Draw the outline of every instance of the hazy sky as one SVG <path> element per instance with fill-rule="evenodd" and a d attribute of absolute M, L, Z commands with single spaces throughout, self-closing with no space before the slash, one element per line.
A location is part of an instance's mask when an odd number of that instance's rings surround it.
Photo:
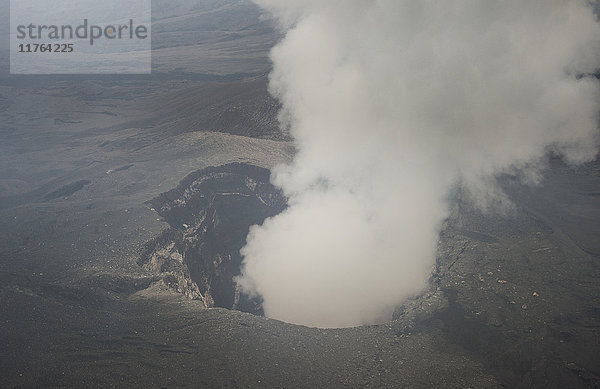
<path fill-rule="evenodd" d="M 503 172 L 517 173 L 534 182 L 545 155 L 552 150 L 574 164 L 594 158 L 598 144 L 599 83 L 592 77 L 576 77 L 600 68 L 600 29 L 586 1 L 544 0 L 471 1 L 357 0 L 256 0 L 289 30 L 286 37 L 272 52 L 271 91 L 283 102 L 282 123 L 289 127 L 299 151 L 292 165 L 277 168 L 273 180 L 289 195 L 290 209 L 252 229 L 243 252 L 245 259 L 240 285 L 248 292 L 262 295 L 267 316 L 295 323 L 325 327 L 352 326 L 389 319 L 395 305 L 424 287 L 435 260 L 435 251 L 441 222 L 448 216 L 448 193 L 459 184 L 477 205 L 486 207 L 504 201 L 493 178 Z"/>

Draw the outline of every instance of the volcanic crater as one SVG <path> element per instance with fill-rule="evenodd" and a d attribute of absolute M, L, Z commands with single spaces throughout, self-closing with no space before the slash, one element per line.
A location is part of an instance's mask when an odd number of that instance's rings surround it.
<path fill-rule="evenodd" d="M 241 259 L 240 250 L 244 245 L 250 226 L 262 223 L 266 218 L 276 215 L 286 208 L 286 200 L 281 191 L 269 182 L 270 170 L 243 163 L 233 163 L 217 167 L 209 167 L 190 174 L 174 189 L 151 199 L 148 204 L 171 225 L 157 237 L 149 242 L 139 260 L 141 266 L 155 274 L 161 275 L 166 284 L 192 299 L 201 299 L 207 308 L 216 307 L 234 309 L 259 315 L 263 314 L 261 298 L 247 296 L 239 290 L 233 278 L 240 274 Z"/>

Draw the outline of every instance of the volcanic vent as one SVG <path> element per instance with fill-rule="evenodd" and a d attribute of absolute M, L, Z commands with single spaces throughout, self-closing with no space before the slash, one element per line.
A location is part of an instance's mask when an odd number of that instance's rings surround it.
<path fill-rule="evenodd" d="M 140 259 L 140 265 L 154 273 L 161 274 L 168 285 L 191 298 L 203 300 L 207 307 L 220 307 L 262 314 L 261 301 L 249 298 L 239 292 L 233 280 L 240 273 L 241 257 L 239 252 L 245 243 L 250 226 L 262 223 L 265 219 L 281 212 L 287 206 L 283 194 L 269 182 L 270 170 L 247 164 L 236 163 L 203 169 L 189 175 L 174 189 L 159 196 L 148 202 L 171 226 L 148 244 Z"/>

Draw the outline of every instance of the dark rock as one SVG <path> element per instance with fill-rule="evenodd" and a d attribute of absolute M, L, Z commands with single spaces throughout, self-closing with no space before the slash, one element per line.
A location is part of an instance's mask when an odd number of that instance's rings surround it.
<path fill-rule="evenodd" d="M 73 182 L 62 187 L 46 195 L 45 198 L 47 200 L 51 200 L 56 199 L 62 197 L 67 197 L 75 193 L 91 183 L 91 181 L 87 180 L 80 180 Z"/>

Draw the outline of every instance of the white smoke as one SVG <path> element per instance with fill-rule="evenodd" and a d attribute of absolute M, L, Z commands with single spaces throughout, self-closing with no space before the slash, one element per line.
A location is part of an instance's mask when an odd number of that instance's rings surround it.
<path fill-rule="evenodd" d="M 251 229 L 242 253 L 245 258 L 239 285 L 248 293 L 262 295 L 267 316 L 294 323 L 325 327 L 346 327 L 389 319 L 394 306 L 423 287 L 433 267 L 440 224 L 448 216 L 448 192 L 459 183 L 480 206 L 502 198 L 495 186 L 495 176 L 504 172 L 519 173 L 535 178 L 538 164 L 549 151 L 562 155 L 569 162 L 578 163 L 594 159 L 598 144 L 599 85 L 595 78 L 586 76 L 600 67 L 600 29 L 590 6 L 583 0 L 515 0 L 493 1 L 467 0 L 255 0 L 288 28 L 286 36 L 272 51 L 271 91 L 283 104 L 282 118 L 294 138 L 298 152 L 292 165 L 277 168 L 272 179 L 289 196 L 289 209 Z"/>

